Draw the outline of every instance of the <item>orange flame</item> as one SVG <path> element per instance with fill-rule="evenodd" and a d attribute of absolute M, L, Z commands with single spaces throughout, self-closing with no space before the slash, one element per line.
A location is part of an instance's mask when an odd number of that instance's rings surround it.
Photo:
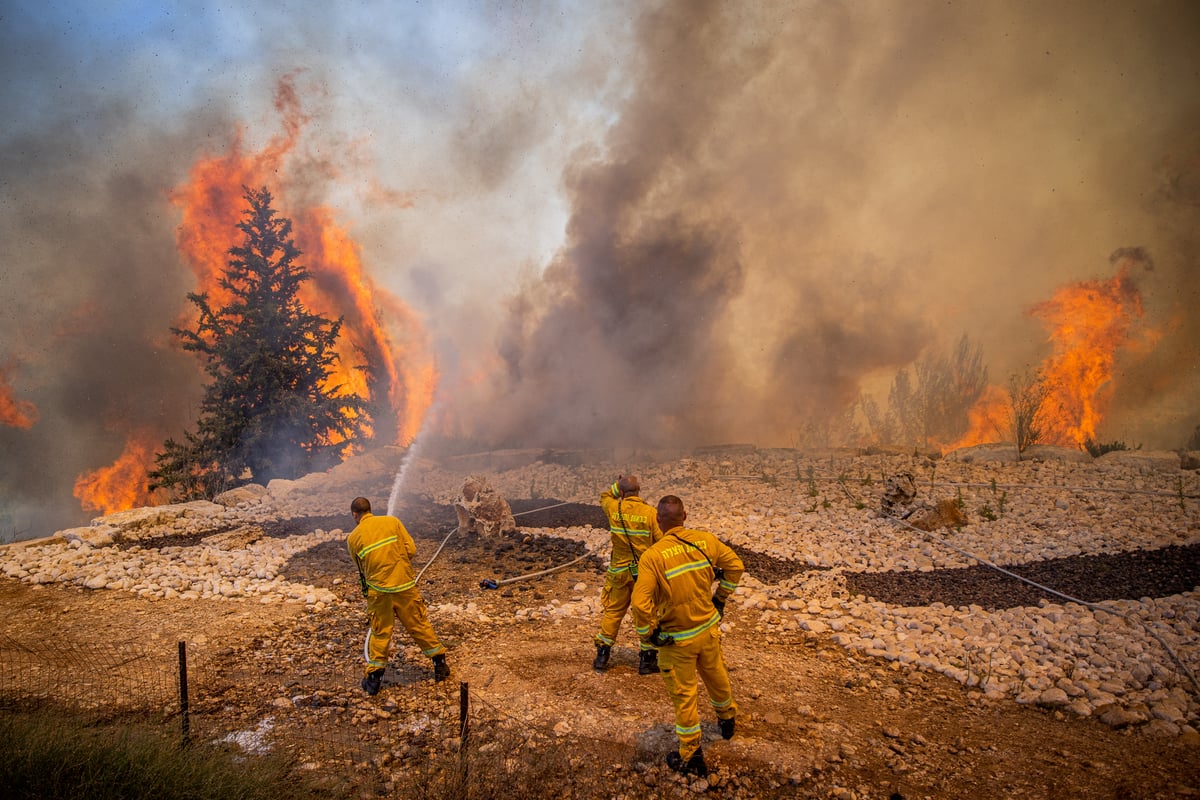
<path fill-rule="evenodd" d="M 286 212 L 293 223 L 293 236 L 302 253 L 301 261 L 313 278 L 302 287 L 300 299 L 308 311 L 332 318 L 344 317 L 337 370 L 326 386 L 368 400 L 383 400 L 395 414 L 395 444 L 409 444 L 415 437 L 430 406 L 437 377 L 423 327 L 415 315 L 401 301 L 375 285 L 364 271 L 358 246 L 346 230 L 335 223 L 333 210 L 320 205 Z M 290 75 L 280 82 L 275 105 L 282 115 L 285 133 L 273 139 L 261 152 L 245 153 L 238 134 L 226 154 L 199 160 L 194 166 L 188 182 L 175 190 L 171 198 L 183 211 L 177 238 L 179 248 L 196 275 L 199 292 L 207 293 L 214 308 L 223 307 L 230 295 L 218 282 L 227 264 L 229 249 L 239 243 L 242 235 L 237 226 L 244 210 L 243 187 L 269 186 L 282 171 L 287 155 L 294 149 L 308 117 L 303 114 Z M 358 368 L 366 363 L 375 369 L 374 380 L 384 397 L 372 398 L 366 372 Z M 393 344 L 393 333 L 407 346 L 401 359 Z"/>
<path fill-rule="evenodd" d="M 11 367 L 0 367 L 0 424 L 21 429 L 29 429 L 37 422 L 39 415 L 38 410 L 32 402 L 16 399 L 9 383 L 9 375 Z"/>
<path fill-rule="evenodd" d="M 1011 401 L 1008 391 L 998 386 L 990 384 L 968 412 L 969 429 L 960 439 L 945 449 L 950 450 L 972 446 L 1004 438 L 1005 432 L 1011 428 Z"/>
<path fill-rule="evenodd" d="M 1131 274 L 1134 265 L 1145 263 L 1138 257 L 1120 257 L 1117 274 L 1112 279 L 1079 281 L 1059 288 L 1050 299 L 1035 305 L 1028 313 L 1041 319 L 1049 332 L 1052 351 L 1037 370 L 1048 392 L 1038 416 L 1041 427 L 1039 443 L 1081 447 L 1090 439 L 1094 440 L 1114 389 L 1114 368 L 1118 350 L 1139 345 L 1129 334 L 1143 314 L 1142 299 Z M 966 447 L 991 441 L 1012 433 L 1011 400 L 1006 390 L 990 385 L 970 413 L 971 429 L 948 449 Z M 1143 345 L 1153 345 L 1160 333 L 1145 328 Z"/>
<path fill-rule="evenodd" d="M 302 253 L 300 261 L 313 278 L 303 285 L 299 298 L 307 311 L 331 318 L 344 317 L 337 373 L 330 376 L 326 389 L 372 401 L 373 407 L 390 409 L 396 420 L 376 420 L 376 437 L 383 426 L 398 445 L 413 442 L 431 405 L 438 376 L 424 329 L 416 315 L 401 301 L 375 285 L 365 273 L 357 244 L 334 220 L 333 210 L 319 206 L 285 210 L 275 209 L 292 220 L 294 240 Z M 280 114 L 284 131 L 258 152 L 246 152 L 241 129 L 235 131 L 227 153 L 201 158 L 192 167 L 188 180 L 171 193 L 171 200 L 182 212 L 177 234 L 177 247 L 196 277 L 198 293 L 206 293 L 213 309 L 223 308 L 233 298 L 221 284 L 231 248 L 241 243 L 243 234 L 238 228 L 245 210 L 244 189 L 265 186 L 278 198 L 287 161 L 309 119 L 302 111 L 292 74 L 279 81 L 274 104 Z M 155 435 L 131 438 L 115 464 L 79 477 L 74 492 L 85 507 L 110 513 L 150 501 L 145 490 L 153 460 Z M 369 384 L 364 364 L 375 370 Z M 372 384 L 383 397 L 371 398 Z M 397 351 L 393 341 L 403 344 L 403 353 Z"/>
<path fill-rule="evenodd" d="M 1048 330 L 1053 353 L 1042 363 L 1041 370 L 1048 389 L 1043 443 L 1080 446 L 1094 437 L 1112 396 L 1114 366 L 1118 349 L 1128 344 L 1131 326 L 1144 315 L 1141 296 L 1130 274 L 1133 261 L 1123 260 L 1116 276 L 1108 280 L 1087 280 L 1061 287 L 1051 299 L 1033 306 L 1030 313 L 1042 320 Z"/>
<path fill-rule="evenodd" d="M 112 465 L 84 474 L 77 478 L 74 487 L 74 496 L 79 499 L 84 510 L 100 512 L 107 515 L 139 506 L 152 505 L 157 498 L 148 488 L 147 474 L 154 463 L 154 451 L 158 436 L 148 431 L 140 431 L 130 436 L 122 453 Z"/>

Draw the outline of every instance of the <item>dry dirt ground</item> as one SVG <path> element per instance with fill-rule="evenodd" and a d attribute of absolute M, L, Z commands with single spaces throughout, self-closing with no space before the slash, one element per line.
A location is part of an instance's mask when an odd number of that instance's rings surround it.
<path fill-rule="evenodd" d="M 434 685 L 428 665 L 402 633 L 381 694 L 369 699 L 357 688 L 364 617 L 351 564 L 340 543 L 331 542 L 294 557 L 285 577 L 331 588 L 346 602 L 317 613 L 299 604 L 266 606 L 249 602 L 145 601 L 119 592 L 31 586 L 0 578 L 3 633 L 19 641 L 42 641 L 47 631 L 80 645 L 137 640 L 166 647 L 181 639 L 190 642 L 198 674 L 226 676 L 220 698 L 196 698 L 196 715 L 229 716 L 231 728 L 295 704 L 289 718 L 319 725 L 323 719 L 356 720 L 363 740 L 388 741 L 412 706 L 406 700 L 442 691 L 449 703 L 465 682 L 483 717 L 499 709 L 505 722 L 538 733 L 560 756 L 560 775 L 523 784 L 526 797 L 677 797 L 702 792 L 710 797 L 975 798 L 1200 798 L 1200 746 L 1188 740 L 1156 738 L 1049 710 L 989 700 L 945 677 L 846 652 L 825 638 L 772 635 L 759 630 L 730 603 L 724 646 L 739 707 L 737 734 L 730 742 L 720 739 L 710 714 L 705 717 L 705 751 L 712 773 L 708 782 L 689 784 L 660 765 L 674 741 L 671 708 L 658 675 L 639 676 L 632 628 L 627 619 L 607 673 L 591 670 L 596 620 L 565 617 L 556 622 L 516 620 L 515 610 L 599 592 L 604 566 L 592 557 L 539 578 L 482 589 L 481 580 L 508 578 L 567 563 L 583 553 L 581 545 L 570 540 L 513 535 L 488 540 L 453 533 L 453 510 L 425 503 L 406 512 L 423 566 L 445 540 L 446 545 L 424 574 L 421 590 L 429 606 L 475 604 L 470 614 L 431 615 L 450 652 L 452 680 Z M 397 745 L 401 754 L 388 756 L 396 783 L 382 782 L 383 792 L 404 796 L 405 746 Z M 343 519 L 283 522 L 270 536 L 346 525 Z M 578 506 L 562 514 L 604 525 L 597 507 Z M 522 525 L 553 525 L 529 516 Z M 526 509 L 553 501 L 523 501 Z M 307 699 L 304 703 L 280 703 L 286 697 Z"/>

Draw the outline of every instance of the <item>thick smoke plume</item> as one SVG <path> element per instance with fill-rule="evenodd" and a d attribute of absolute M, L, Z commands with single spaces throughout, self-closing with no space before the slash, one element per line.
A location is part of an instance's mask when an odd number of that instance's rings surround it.
<path fill-rule="evenodd" d="M 1142 292 L 1196 298 L 1195 249 L 1184 240 L 1197 221 L 1185 188 L 1195 183 L 1196 150 L 1188 140 L 1198 92 L 1175 84 L 1168 73 L 1195 74 L 1197 62 L 1165 18 L 1151 23 L 1156 49 L 1140 52 L 1106 25 L 1078 18 L 1070 7 L 1039 8 L 1037 28 L 1025 28 L 999 4 L 952 7 L 908 4 L 899 16 L 890 9 L 815 5 L 794 13 L 686 2 L 667 4 L 639 19 L 633 87 L 600 151 L 577 160 L 566 173 L 571 210 L 566 242 L 542 275 L 515 300 L 503 344 L 507 380 L 482 416 L 507 445 L 697 444 L 736 440 L 778 445 L 854 443 L 871 434 L 852 415 L 859 392 L 875 390 L 929 348 L 945 348 L 963 333 L 982 346 L 997 382 L 1046 356 L 1049 342 L 1026 313 L 1064 281 L 1108 274 L 1108 252 L 1149 242 L 1171 274 L 1141 277 Z M 1200 413 L 1196 371 L 1171 368 L 1196 359 L 1195 317 L 1162 305 L 1158 319 L 1173 318 L 1163 343 L 1165 360 L 1137 350 L 1123 353 L 1122 368 L 1161 399 L 1156 414 L 1138 415 L 1152 395 L 1122 381 L 1111 389 L 1126 432 L 1153 446 L 1178 446 Z M 1136 75 L 1108 88 L 1060 72 L 1067 65 L 1095 77 L 1122 68 Z M 1133 92 L 1154 121 L 1124 119 L 1120 98 Z M 1071 140 L 1088 142 L 1085 157 L 1069 150 Z"/>

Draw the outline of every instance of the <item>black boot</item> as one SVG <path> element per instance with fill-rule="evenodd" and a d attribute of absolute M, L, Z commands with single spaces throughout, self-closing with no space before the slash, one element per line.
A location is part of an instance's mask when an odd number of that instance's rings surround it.
<path fill-rule="evenodd" d="M 445 654 L 441 654 L 433 657 L 434 678 L 436 682 L 444 680 L 450 676 L 450 669 L 447 663 Z"/>
<path fill-rule="evenodd" d="M 666 755 L 666 763 L 671 769 L 684 775 L 692 775 L 700 777 L 707 777 L 708 771 L 701 749 L 697 749 L 687 762 L 683 762 L 682 758 L 676 750 Z"/>
<path fill-rule="evenodd" d="M 638 673 L 642 675 L 651 674 L 661 672 L 658 663 L 658 656 L 656 650 L 641 650 L 639 654 L 639 664 Z"/>
<path fill-rule="evenodd" d="M 719 719 L 718 724 L 721 735 L 723 739 L 728 740 L 733 737 L 735 729 L 735 718 L 730 718 L 728 719 Z"/>
<path fill-rule="evenodd" d="M 380 691 L 385 670 L 383 669 L 378 669 L 368 672 L 361 682 L 361 688 L 369 695 L 374 696 Z"/>
<path fill-rule="evenodd" d="M 602 671 L 606 669 L 608 664 L 611 653 L 611 645 L 597 644 L 596 647 L 597 652 L 593 664 L 594 670 Z"/>

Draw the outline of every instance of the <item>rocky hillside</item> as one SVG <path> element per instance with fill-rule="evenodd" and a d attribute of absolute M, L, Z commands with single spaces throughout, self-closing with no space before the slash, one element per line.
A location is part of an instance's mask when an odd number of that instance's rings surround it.
<path fill-rule="evenodd" d="M 691 525 L 712 530 L 741 553 L 749 569 L 722 625 L 743 723 L 730 743 L 705 734 L 714 776 L 702 789 L 732 797 L 764 792 L 835 797 L 914 796 L 1053 796 L 1173 797 L 1200 791 L 1200 686 L 1200 479 L 1176 453 L 1113 453 L 1095 461 L 1072 451 L 1043 450 L 1017 463 L 1006 449 L 982 448 L 935 459 L 907 454 L 806 454 L 741 447 L 671 456 L 645 455 L 614 462 L 608 454 L 511 451 L 432 462 L 386 448 L 306 479 L 243 488 L 214 502 L 140 509 L 0 551 L 6 607 L 29 608 L 4 623 L 9 637 L 31 635 L 58 606 L 138 608 L 140 612 L 65 628 L 72 635 L 120 637 L 157 618 L 157 629 L 204 627 L 196 657 L 214 664 L 263 649 L 303 667 L 305 685 L 362 709 L 399 703 L 423 680 L 423 666 L 403 640 L 380 698 L 359 697 L 356 681 L 362 607 L 343 546 L 350 498 L 365 493 L 380 511 L 392 501 L 418 542 L 422 588 L 458 679 L 569 751 L 597 738 L 616 747 L 604 784 L 575 777 L 576 797 L 670 791 L 680 781 L 658 765 L 670 742 L 670 707 L 658 679 L 637 675 L 632 632 L 623 628 L 613 670 L 597 675 L 589 666 L 608 537 L 596 500 L 620 472 L 639 474 L 648 501 L 670 492 L 685 499 Z M 455 533 L 454 503 L 467 475 L 481 475 L 511 503 L 519 531 L 493 537 Z M 906 511 L 954 507 L 950 527 L 915 526 L 879 510 L 890 479 L 908 474 L 916 491 Z M 243 714 L 295 706 L 296 688 L 282 679 L 278 690 L 247 692 Z"/>

